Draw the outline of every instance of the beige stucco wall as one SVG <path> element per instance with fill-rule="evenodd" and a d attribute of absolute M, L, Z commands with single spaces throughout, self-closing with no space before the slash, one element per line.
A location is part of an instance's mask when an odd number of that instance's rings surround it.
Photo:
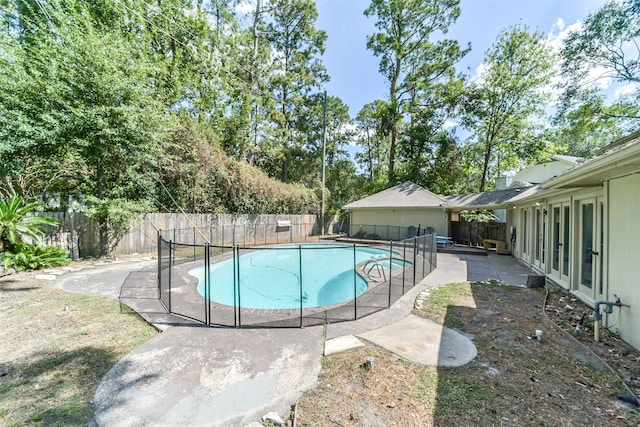
<path fill-rule="evenodd" d="M 379 209 L 355 209 L 351 211 L 351 225 L 370 225 L 399 227 L 406 228 L 410 226 L 418 227 L 420 225 L 422 231 L 427 227 L 433 227 L 438 235 L 448 235 L 448 226 L 447 215 L 443 208 L 383 208 Z M 385 228 L 377 228 L 376 233 L 382 238 L 392 238 L 396 236 L 385 236 Z"/>
<path fill-rule="evenodd" d="M 608 225 L 609 231 L 608 239 L 609 259 L 608 279 L 609 289 L 608 299 L 613 300 L 616 293 L 621 299 L 622 303 L 631 307 L 622 307 L 618 324 L 610 329 L 619 329 L 622 338 L 637 348 L 640 348 L 640 288 L 640 229 L 637 222 L 637 217 L 640 210 L 640 197 L 638 197 L 640 185 L 640 175 L 633 175 L 609 181 Z M 615 321 L 617 307 L 610 320 Z"/>

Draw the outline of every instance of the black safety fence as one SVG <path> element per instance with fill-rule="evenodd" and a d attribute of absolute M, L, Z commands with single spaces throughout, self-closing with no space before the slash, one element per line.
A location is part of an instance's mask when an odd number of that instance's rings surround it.
<path fill-rule="evenodd" d="M 403 295 L 436 268 L 436 234 L 418 236 L 398 241 L 383 241 L 370 245 L 319 242 L 313 243 L 292 242 L 258 246 L 197 244 L 172 241 L 173 232 L 158 232 L 158 296 L 168 312 L 208 325 L 232 327 L 300 327 L 358 319 L 388 308 Z"/>
<path fill-rule="evenodd" d="M 438 231 L 432 227 L 419 224 L 408 226 L 382 225 L 375 224 L 350 224 L 348 227 L 348 233 L 346 233 L 348 237 L 366 240 L 384 240 L 382 241 L 390 240 L 399 241 L 418 236 L 430 234 L 434 234 Z"/>

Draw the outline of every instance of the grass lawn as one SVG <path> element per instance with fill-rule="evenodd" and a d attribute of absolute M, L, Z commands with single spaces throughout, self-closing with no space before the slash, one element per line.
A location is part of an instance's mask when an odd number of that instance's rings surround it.
<path fill-rule="evenodd" d="M 0 277 L 0 425 L 11 426 L 39 425 L 54 426 L 87 426 L 93 415 L 92 399 L 99 383 L 108 370 L 125 355 L 157 333 L 155 329 L 142 320 L 137 314 L 121 313 L 119 303 L 111 299 L 74 294 L 52 288 L 48 282 L 34 279 L 32 272 Z"/>

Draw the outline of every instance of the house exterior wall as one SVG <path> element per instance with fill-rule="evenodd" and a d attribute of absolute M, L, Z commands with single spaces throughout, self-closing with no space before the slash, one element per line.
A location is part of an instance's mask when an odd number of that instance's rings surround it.
<path fill-rule="evenodd" d="M 351 227 L 362 225 L 368 225 L 385 226 L 405 228 L 412 226 L 417 228 L 419 225 L 423 231 L 426 227 L 433 227 L 438 235 L 448 235 L 448 224 L 447 213 L 441 208 L 381 208 L 379 209 L 353 209 L 351 212 Z M 377 227 L 376 232 L 382 239 L 395 238 L 397 233 L 391 231 L 389 236 L 387 235 L 384 227 Z"/>
<path fill-rule="evenodd" d="M 513 176 L 512 180 L 515 181 L 535 183 L 541 183 L 555 176 L 558 176 L 572 167 L 570 164 L 559 161 L 552 161 L 546 163 L 534 165 L 524 169 Z"/>
<path fill-rule="evenodd" d="M 640 295 L 638 291 L 640 274 L 640 229 L 637 225 L 636 216 L 640 209 L 640 199 L 633 196 L 640 187 L 640 175 L 635 174 L 603 182 L 602 187 L 587 188 L 547 197 L 543 203 L 530 201 L 507 211 L 507 227 L 517 227 L 517 239 L 512 253 L 521 261 L 542 273 L 556 285 L 572 293 L 592 307 L 599 301 L 614 301 L 618 295 L 625 307 L 617 308 L 607 317 L 603 309 L 603 325 L 620 334 L 621 338 L 636 348 L 640 348 L 640 336 L 637 332 L 640 327 Z M 594 204 L 594 239 L 591 250 L 597 252 L 589 268 L 594 270 L 592 287 L 586 289 L 582 281 L 585 248 L 582 243 L 583 233 L 581 214 L 584 204 Z M 568 218 L 564 218 L 560 230 L 567 226 L 569 242 L 565 241 L 561 231 L 559 238 L 554 232 L 554 211 L 561 214 L 568 208 Z M 536 241 L 544 243 L 544 260 L 536 254 Z M 546 225 L 536 230 L 536 213 L 538 209 Z M 562 265 L 564 259 L 562 250 L 569 244 L 566 270 Z M 553 256 L 555 250 L 559 251 L 558 262 L 554 267 Z M 556 239 L 562 244 L 558 248 Z"/>
<path fill-rule="evenodd" d="M 614 293 L 619 296 L 622 303 L 630 307 L 621 307 L 618 322 L 610 329 L 619 330 L 621 338 L 635 347 L 640 348 L 640 296 L 638 290 L 640 286 L 640 229 L 637 225 L 637 216 L 640 211 L 640 199 L 636 196 L 640 187 L 640 175 L 631 175 L 626 177 L 610 180 L 608 184 L 608 207 L 609 224 L 608 245 L 609 250 L 608 265 L 608 276 L 609 292 L 606 298 L 611 301 L 615 300 Z M 614 322 L 619 308 L 614 308 L 614 312 L 610 317 Z"/>

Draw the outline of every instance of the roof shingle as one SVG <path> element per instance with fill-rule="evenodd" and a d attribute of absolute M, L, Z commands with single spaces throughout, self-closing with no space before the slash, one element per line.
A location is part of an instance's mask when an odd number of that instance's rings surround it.
<path fill-rule="evenodd" d="M 387 208 L 440 207 L 444 206 L 446 202 L 444 197 L 435 194 L 410 181 L 408 181 L 346 205 L 345 204 L 344 209 L 375 208 Z"/>

